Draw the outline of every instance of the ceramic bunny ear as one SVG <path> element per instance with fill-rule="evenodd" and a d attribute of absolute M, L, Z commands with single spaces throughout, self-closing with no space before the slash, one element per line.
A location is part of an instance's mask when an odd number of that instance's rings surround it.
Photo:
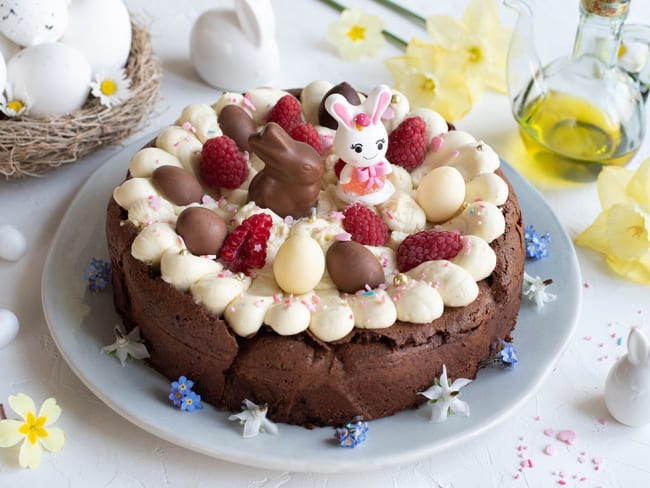
<path fill-rule="evenodd" d="M 325 107 L 328 112 L 337 122 L 350 128 L 353 127 L 352 112 L 353 107 L 345 98 L 345 97 L 339 94 L 330 94 L 325 101 Z"/>
<path fill-rule="evenodd" d="M 379 123 L 384 112 L 390 103 L 392 95 L 392 91 L 387 85 L 379 85 L 373 89 L 364 103 L 364 107 L 368 107 L 367 113 L 370 115 L 373 126 Z"/>
<path fill-rule="evenodd" d="M 235 11 L 241 27 L 251 41 L 258 46 L 261 46 L 263 42 L 272 42 L 275 35 L 275 22 L 270 0 L 235 0 Z"/>
<path fill-rule="evenodd" d="M 628 358 L 630 362 L 636 365 L 643 365 L 648 363 L 650 352 L 650 343 L 644 332 L 639 327 L 633 327 L 629 335 L 627 343 L 628 351 Z"/>

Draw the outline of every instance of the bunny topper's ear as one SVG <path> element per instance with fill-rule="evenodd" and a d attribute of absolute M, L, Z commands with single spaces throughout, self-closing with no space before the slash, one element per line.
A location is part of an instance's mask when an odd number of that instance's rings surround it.
<path fill-rule="evenodd" d="M 387 85 L 377 85 L 368 96 L 367 100 L 364 102 L 364 106 L 368 108 L 367 112 L 371 117 L 373 126 L 379 123 L 384 112 L 389 105 L 392 97 L 392 90 Z"/>
<path fill-rule="evenodd" d="M 627 343 L 628 349 L 628 358 L 631 363 L 637 365 L 643 365 L 647 364 L 650 356 L 650 343 L 644 332 L 638 327 L 633 327 L 630 332 Z"/>
<path fill-rule="evenodd" d="M 345 97 L 339 94 L 330 94 L 325 101 L 325 107 L 329 114 L 340 124 L 342 124 L 350 128 L 354 126 L 351 113 L 352 106 L 345 98 Z"/>

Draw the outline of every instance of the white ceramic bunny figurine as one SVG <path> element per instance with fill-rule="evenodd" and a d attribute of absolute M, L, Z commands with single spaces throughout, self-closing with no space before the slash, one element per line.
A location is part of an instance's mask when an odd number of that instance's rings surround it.
<path fill-rule="evenodd" d="M 650 343 L 644 332 L 639 327 L 633 327 L 627 340 L 628 354 L 618 360 L 611 370 L 606 381 L 604 395 L 606 405 L 612 416 L 622 423 L 631 426 L 640 426 L 650 423 Z"/>
<path fill-rule="evenodd" d="M 388 143 L 388 134 L 380 118 L 391 101 L 392 91 L 387 85 L 378 85 L 368 96 L 361 105 L 351 105 L 341 94 L 332 94 L 325 100 L 325 108 L 338 123 L 333 143 L 334 152 L 346 163 L 340 174 L 337 195 L 346 202 L 359 202 L 369 205 L 375 205 L 385 202 L 394 192 L 394 186 L 385 177 L 392 172 L 391 164 L 385 159 Z"/>
<path fill-rule="evenodd" d="M 192 29 L 190 41 L 190 57 L 200 77 L 209 84 L 218 88 L 235 91 L 241 91 L 252 86 L 262 86 L 272 81 L 279 69 L 279 56 L 275 33 L 275 20 L 270 0 L 234 0 L 234 10 L 218 9 L 208 10 L 197 19 Z"/>

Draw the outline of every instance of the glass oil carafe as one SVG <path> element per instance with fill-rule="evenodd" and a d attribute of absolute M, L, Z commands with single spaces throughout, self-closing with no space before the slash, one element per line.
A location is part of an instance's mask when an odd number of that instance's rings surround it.
<path fill-rule="evenodd" d="M 645 100 L 647 93 L 648 56 L 638 61 L 634 67 L 626 69 L 618 64 L 626 42 L 650 45 L 650 26 L 624 26 L 631 0 L 580 0 L 580 19 L 572 54 L 542 67 L 534 48 L 532 14 L 530 6 L 525 0 L 505 0 L 506 4 L 516 9 L 520 15 L 508 54 L 508 79 L 513 113 L 519 125 L 522 138 L 530 155 L 537 160 L 554 165 L 566 163 L 583 166 L 596 164 L 597 170 L 604 165 L 624 165 L 631 159 L 641 144 L 645 131 Z"/>

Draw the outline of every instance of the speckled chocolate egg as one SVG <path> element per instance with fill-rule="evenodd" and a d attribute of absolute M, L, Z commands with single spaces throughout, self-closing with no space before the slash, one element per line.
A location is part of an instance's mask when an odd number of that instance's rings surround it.
<path fill-rule="evenodd" d="M 361 101 L 357 91 L 350 85 L 346 82 L 342 82 L 330 89 L 323 97 L 319 106 L 318 113 L 319 124 L 334 130 L 336 130 L 338 125 L 336 121 L 327 111 L 324 103 L 328 96 L 335 93 L 341 94 L 351 105 L 360 105 Z"/>
<path fill-rule="evenodd" d="M 278 284 L 285 292 L 297 295 L 301 295 L 314 289 L 323 276 L 325 268 L 325 259 L 322 251 L 317 241 L 307 235 L 296 235 L 288 238 L 282 245 L 276 255 L 273 265 L 274 276 Z"/>
<path fill-rule="evenodd" d="M 363 245 L 354 241 L 336 241 L 328 250 L 326 256 L 326 267 L 331 278 L 341 292 L 354 293 L 366 287 L 375 288 L 385 282 L 382 266 L 376 257 Z"/>
<path fill-rule="evenodd" d="M 197 256 L 214 255 L 218 254 L 228 233 L 226 222 L 218 215 L 209 209 L 202 207 L 189 207 L 182 211 L 177 220 L 176 225 L 176 231 L 183 239 L 188 250 Z"/>
<path fill-rule="evenodd" d="M 152 177 L 154 184 L 163 195 L 174 204 L 180 206 L 201 202 L 204 191 L 198 180 L 190 173 L 182 168 L 168 165 L 164 165 L 154 170 Z"/>
<path fill-rule="evenodd" d="M 224 107 L 221 111 L 218 118 L 218 122 L 223 134 L 233 139 L 241 151 L 248 151 L 248 140 L 249 136 L 257 131 L 257 127 L 255 123 L 248 113 L 242 108 L 237 105 L 230 104 Z"/>

